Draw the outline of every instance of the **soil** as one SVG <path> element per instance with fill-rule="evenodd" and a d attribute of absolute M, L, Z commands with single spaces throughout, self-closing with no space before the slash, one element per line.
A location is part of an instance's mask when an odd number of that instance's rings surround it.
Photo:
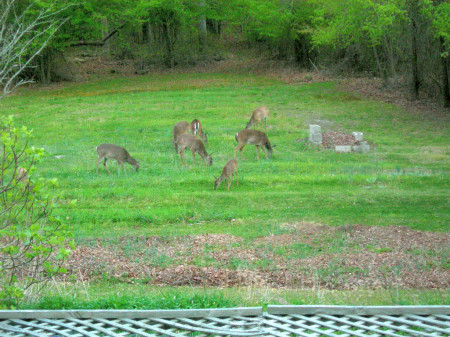
<path fill-rule="evenodd" d="M 290 288 L 367 289 L 386 288 L 394 286 L 417 288 L 445 288 L 450 286 L 449 250 L 450 244 L 450 234 L 416 231 L 403 226 L 373 227 L 358 225 L 335 227 L 309 223 L 297 223 L 283 226 L 287 233 L 262 237 L 250 240 L 224 234 L 210 234 L 180 237 L 124 237 L 117 239 L 98 239 L 80 244 L 67 262 L 68 273 L 65 277 L 71 276 L 84 281 L 92 281 L 106 278 L 120 282 L 133 283 L 142 282 L 154 285 L 175 286 L 187 285 L 224 287 L 239 286 L 261 286 Z"/>

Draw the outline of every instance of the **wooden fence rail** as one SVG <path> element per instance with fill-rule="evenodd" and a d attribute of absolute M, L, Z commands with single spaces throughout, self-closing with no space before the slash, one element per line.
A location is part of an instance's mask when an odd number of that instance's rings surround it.
<path fill-rule="evenodd" d="M 195 336 L 271 336 L 284 337 L 291 336 L 338 337 L 353 336 L 359 337 L 372 336 L 405 336 L 450 337 L 450 306 L 378 306 L 374 307 L 354 306 L 268 306 L 266 313 L 260 307 L 248 308 L 177 310 L 34 310 L 0 311 L 0 337 L 61 337 L 65 336 L 76 337 L 91 337 L 110 336 L 114 337 Z"/>

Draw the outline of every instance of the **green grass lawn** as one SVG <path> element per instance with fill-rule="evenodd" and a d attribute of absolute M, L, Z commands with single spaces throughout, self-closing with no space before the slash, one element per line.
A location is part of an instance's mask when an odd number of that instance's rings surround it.
<path fill-rule="evenodd" d="M 68 84 L 54 88 L 24 89 L 3 101 L 0 110 L 1 115 L 13 114 L 18 125 L 23 124 L 34 130 L 34 145 L 45 148 L 50 154 L 39 166 L 36 174 L 41 177 L 59 179 L 61 199 L 56 213 L 66 219 L 77 238 L 131 235 L 177 235 L 201 233 L 227 233 L 248 238 L 280 232 L 279 224 L 304 220 L 333 225 L 342 225 L 360 223 L 368 225 L 402 225 L 421 230 L 445 231 L 449 222 L 448 201 L 448 124 L 411 113 L 393 105 L 367 100 L 340 90 L 336 83 L 288 84 L 261 76 L 234 74 L 167 74 L 123 79 L 119 78 L 80 84 Z M 247 161 L 239 161 L 240 184 L 227 192 L 224 183 L 217 192 L 213 190 L 214 176 L 220 175 L 223 165 L 232 157 L 236 143 L 233 135 L 245 127 L 253 109 L 263 104 L 271 109 L 267 133 L 271 142 L 276 145 L 272 159 L 256 161 L 255 147 L 245 146 L 244 151 Z M 327 130 L 361 131 L 372 144 L 372 151 L 367 154 L 340 154 L 310 146 L 304 142 L 310 124 L 319 119 L 334 124 Z M 190 121 L 199 117 L 208 136 L 207 151 L 213 155 L 213 167 L 207 167 L 198 156 L 197 166 L 193 167 L 190 152 L 186 155 L 188 166 L 182 167 L 171 142 L 173 125 L 180 120 Z M 128 164 L 128 175 L 118 174 L 116 163 L 110 162 L 111 177 L 102 169 L 97 177 L 95 171 L 96 155 L 95 146 L 105 142 L 124 146 L 141 164 L 137 175 Z"/>
<path fill-rule="evenodd" d="M 289 232 L 289 223 L 310 222 L 336 226 L 360 224 L 371 226 L 403 225 L 418 230 L 447 232 L 449 220 L 448 137 L 448 121 L 410 112 L 389 104 L 369 100 L 341 90 L 337 83 L 286 83 L 262 76 L 225 73 L 171 74 L 112 79 L 78 84 L 74 83 L 47 88 L 23 88 L 1 102 L 0 115 L 15 115 L 16 124 L 34 129 L 34 145 L 46 149 L 49 155 L 39 164 L 34 177 L 58 178 L 60 198 L 55 213 L 69 224 L 78 242 L 83 245 L 95 238 L 106 239 L 123 236 L 178 236 L 190 234 L 223 233 L 245 238 L 247 244 L 257 237 Z M 318 291 L 313 294 L 295 290 L 233 289 L 224 291 L 187 289 L 167 290 L 175 300 L 168 304 L 159 298 L 160 290 L 142 285 L 109 284 L 110 292 L 103 294 L 104 284 L 91 284 L 86 298 L 57 288 L 57 298 L 47 298 L 33 307 L 52 308 L 73 307 L 93 308 L 120 307 L 153 308 L 203 307 L 275 304 L 431 304 L 448 303 L 448 296 L 437 290 L 391 290 L 348 292 Z M 233 184 L 230 192 L 226 192 L 226 183 L 214 192 L 214 176 L 219 176 L 224 165 L 233 155 L 236 144 L 234 134 L 243 129 L 253 110 L 262 104 L 271 109 L 267 133 L 272 144 L 276 144 L 272 158 L 257 161 L 254 146 L 245 146 L 246 161 L 239 161 L 239 187 Z M 309 128 L 317 119 L 329 126 L 323 130 L 361 131 L 373 150 L 366 154 L 339 154 L 305 143 Z M 207 150 L 213 157 L 213 167 L 206 166 L 197 155 L 197 166 L 193 167 L 191 153 L 186 153 L 187 167 L 182 166 L 172 144 L 172 126 L 182 120 L 190 121 L 199 118 L 208 136 Z M 109 162 L 112 176 L 102 169 L 96 174 L 96 146 L 102 143 L 113 143 L 125 147 L 141 164 L 137 174 L 126 164 L 128 174 L 117 173 L 117 163 Z M 298 258 L 310 255 L 302 245 L 297 256 L 293 249 L 278 249 L 277 253 Z M 128 297 L 119 297 L 122 293 L 136 294 L 134 302 Z"/>

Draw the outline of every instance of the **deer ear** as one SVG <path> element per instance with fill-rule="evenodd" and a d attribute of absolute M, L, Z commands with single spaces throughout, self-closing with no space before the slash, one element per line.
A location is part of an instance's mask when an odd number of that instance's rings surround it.
<path fill-rule="evenodd" d="M 218 177 L 214 176 L 215 180 L 218 180 Z"/>

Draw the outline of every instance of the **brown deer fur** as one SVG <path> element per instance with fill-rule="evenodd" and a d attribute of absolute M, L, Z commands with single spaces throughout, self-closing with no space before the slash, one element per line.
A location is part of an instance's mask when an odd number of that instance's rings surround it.
<path fill-rule="evenodd" d="M 267 155 L 264 149 L 266 149 L 268 154 L 268 158 L 270 158 L 272 154 L 273 150 L 271 145 L 265 133 L 257 130 L 245 129 L 235 134 L 235 138 L 238 143 L 235 149 L 234 159 L 237 157 L 237 151 L 239 150 L 243 159 L 245 160 L 243 156 L 243 149 L 246 144 L 255 145 L 256 149 L 257 158 L 259 161 L 259 147 L 262 147 L 263 151 L 267 159 Z"/>
<path fill-rule="evenodd" d="M 246 129 L 250 129 L 252 125 L 264 124 L 265 130 L 267 126 L 267 119 L 269 115 L 270 112 L 268 108 L 264 106 L 261 106 L 254 110 L 250 119 L 246 126 Z"/>
<path fill-rule="evenodd" d="M 135 171 L 137 171 L 139 167 L 139 163 L 133 158 L 131 156 L 125 148 L 111 144 L 100 144 L 96 149 L 98 155 L 97 166 L 97 175 L 98 173 L 98 168 L 100 161 L 104 160 L 103 164 L 106 170 L 111 174 L 107 166 L 107 160 L 112 159 L 116 160 L 118 164 L 118 172 L 120 172 L 120 166 L 122 166 L 124 172 L 126 175 L 126 171 L 123 163 L 126 162 L 130 164 L 134 167 Z"/>
<path fill-rule="evenodd" d="M 176 146 L 178 150 L 179 148 L 180 158 L 181 162 L 185 164 L 184 153 L 186 147 L 190 148 L 192 153 L 194 165 L 195 165 L 195 153 L 197 153 L 204 159 L 206 163 L 210 166 L 212 165 L 212 160 L 211 156 L 207 154 L 203 143 L 200 139 L 193 135 L 189 134 L 183 134 L 176 139 Z"/>
<path fill-rule="evenodd" d="M 173 127 L 173 141 L 175 149 L 175 150 L 177 153 L 179 152 L 178 147 L 176 142 L 179 136 L 180 136 L 189 132 L 190 128 L 191 127 L 189 123 L 185 121 L 182 121 L 178 123 Z"/>
<path fill-rule="evenodd" d="M 238 174 L 237 170 L 238 166 L 237 161 L 236 159 L 230 159 L 226 164 L 223 169 L 222 174 L 219 178 L 215 177 L 214 190 L 216 190 L 219 186 L 223 180 L 227 180 L 228 184 L 227 190 L 229 191 L 232 182 L 233 176 L 236 176 L 237 185 L 239 185 L 238 178 Z"/>
<path fill-rule="evenodd" d="M 206 135 L 203 131 L 201 122 L 197 119 L 194 119 L 191 123 L 191 129 L 193 134 L 199 136 L 205 144 L 206 142 L 207 144 L 207 139 Z"/>

